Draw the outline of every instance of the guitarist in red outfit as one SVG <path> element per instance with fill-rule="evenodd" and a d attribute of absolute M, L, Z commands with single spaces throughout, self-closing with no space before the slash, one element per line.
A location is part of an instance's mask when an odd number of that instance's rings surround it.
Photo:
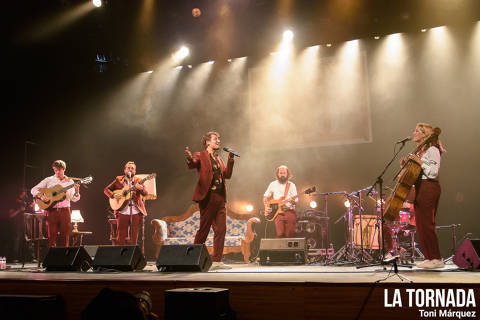
<path fill-rule="evenodd" d="M 277 200 L 283 197 L 285 199 L 293 198 L 297 196 L 297 190 L 295 184 L 289 180 L 292 176 L 287 166 L 283 165 L 276 169 L 275 174 L 276 180 L 270 183 L 264 194 L 263 201 L 265 208 L 265 216 L 268 216 L 272 209 L 267 205 L 270 198 Z M 295 200 L 293 199 L 282 206 L 283 212 L 278 214 L 274 221 L 277 235 L 278 238 L 289 238 L 294 236 L 296 227 L 296 223 Z"/>
<path fill-rule="evenodd" d="M 120 190 L 127 186 L 133 186 L 132 200 L 132 206 L 129 205 L 130 201 L 125 201 L 125 205 L 115 212 L 117 220 L 117 245 L 125 245 L 125 240 L 128 233 L 128 227 L 130 224 L 130 240 L 128 241 L 128 245 L 136 245 L 141 222 L 143 217 L 147 215 L 144 201 L 141 196 L 147 195 L 144 185 L 139 183 L 142 178 L 135 177 L 136 171 L 136 166 L 134 162 L 130 161 L 125 164 L 123 176 L 117 176 L 113 182 L 107 186 L 104 190 L 105 195 L 110 198 L 116 197 L 120 198 L 122 197 L 121 193 L 116 193 L 114 196 L 114 190 Z"/>
<path fill-rule="evenodd" d="M 80 198 L 79 190 L 80 186 L 79 184 L 75 184 L 74 189 L 71 188 L 65 192 L 65 196 L 63 200 L 57 202 L 49 208 L 45 210 L 47 216 L 48 236 L 48 247 L 56 247 L 57 237 L 59 234 L 60 246 L 65 247 L 69 246 L 69 238 L 72 227 L 71 220 L 70 202 L 77 202 Z M 65 187 L 72 184 L 73 180 L 65 176 L 66 164 L 63 160 L 55 160 L 52 164 L 54 175 L 46 178 L 30 190 L 34 198 L 38 198 L 45 202 L 49 202 L 51 200 L 44 195 L 38 196 L 41 188 L 49 188 L 58 185 Z"/>
<path fill-rule="evenodd" d="M 185 148 L 185 155 L 188 169 L 197 169 L 199 179 L 193 195 L 193 201 L 198 202 L 200 210 L 200 227 L 196 234 L 194 244 L 203 244 L 206 240 L 211 227 L 213 227 L 214 233 L 214 240 L 211 270 L 218 269 L 230 269 L 231 267 L 221 262 L 223 252 L 226 230 L 226 186 L 225 179 L 230 179 L 232 175 L 234 163 L 233 153 L 229 153 L 228 163 L 226 167 L 221 157 L 216 154 L 220 148 L 220 135 L 216 132 L 212 131 L 206 133 L 202 138 L 202 143 L 205 149 L 203 152 L 196 152 L 192 155 L 188 147 Z"/>

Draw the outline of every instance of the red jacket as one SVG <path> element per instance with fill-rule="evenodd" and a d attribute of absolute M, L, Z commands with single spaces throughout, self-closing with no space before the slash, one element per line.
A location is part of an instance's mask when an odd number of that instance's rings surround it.
<path fill-rule="evenodd" d="M 113 182 L 106 187 L 105 186 L 104 192 L 109 198 L 113 198 L 113 191 L 123 189 L 125 185 L 125 176 L 117 176 Z M 147 217 L 147 214 L 144 202 L 140 195 L 144 196 L 148 194 L 146 190 L 138 190 L 134 191 L 132 197 L 136 206 L 143 215 Z M 138 183 L 142 179 L 134 176 L 134 184 Z"/>
<path fill-rule="evenodd" d="M 199 179 L 194 192 L 193 197 L 193 201 L 199 202 L 204 199 L 207 195 L 212 183 L 213 176 L 212 165 L 209 154 L 206 150 L 202 152 L 195 152 L 193 155 L 193 160 L 190 162 L 187 161 L 187 166 L 190 170 L 196 168 L 198 173 Z M 234 158 L 229 156 L 227 163 L 227 167 L 226 168 L 223 161 L 220 156 L 218 158 L 219 166 L 220 164 L 222 178 L 224 179 L 225 195 L 226 197 L 226 186 L 225 179 L 230 179 L 232 175 L 234 162 Z"/>

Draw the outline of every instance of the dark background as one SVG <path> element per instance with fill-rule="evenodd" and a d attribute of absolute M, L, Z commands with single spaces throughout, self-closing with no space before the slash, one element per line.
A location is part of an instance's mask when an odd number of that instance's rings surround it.
<path fill-rule="evenodd" d="M 221 133 L 222 144 L 237 149 L 243 156 L 236 162 L 232 180 L 228 183 L 230 204 L 251 203 L 259 210 L 263 193 L 273 176 L 274 167 L 286 163 L 295 175 L 294 180 L 300 190 L 315 184 L 320 192 L 344 190 L 350 192 L 372 184 L 392 155 L 394 142 L 411 134 L 417 122 L 428 122 L 443 129 L 442 140 L 448 151 L 442 159 L 441 182 L 443 187 L 437 225 L 460 223 L 459 238 L 468 232 L 479 235 L 477 200 L 478 135 L 480 72 L 479 26 L 480 6 L 479 1 L 265 1 L 255 0 L 233 1 L 108 1 L 100 9 L 92 9 L 70 23 L 62 24 L 63 18 L 88 1 L 18 1 L 2 5 L 3 20 L 7 21 L 6 54 L 2 76 L 4 92 L 2 135 L 6 144 L 2 158 L 1 209 L 2 240 L 1 254 L 7 254 L 9 237 L 7 211 L 23 181 L 25 141 L 32 141 L 41 145 L 28 145 L 28 160 L 39 168 L 27 170 L 26 187 L 30 188 L 44 177 L 52 174 L 50 167 L 52 160 L 62 159 L 67 162 L 67 175 L 83 177 L 91 173 L 95 180 L 87 190 L 82 189 L 82 200 L 72 206 L 81 210 L 86 221 L 79 229 L 93 231 L 93 235 L 83 239 L 86 244 L 108 244 L 108 203 L 102 189 L 122 172 L 125 161 L 136 161 L 138 173 L 157 172 L 157 200 L 147 202 L 146 240 L 147 256 L 153 257 L 149 219 L 183 213 L 189 205 L 197 175 L 185 167 L 183 151 L 186 144 L 193 150 L 201 150 L 200 138 L 207 131 L 216 130 Z M 296 48 L 319 44 L 334 43 L 333 48 L 322 53 L 327 57 L 337 55 L 336 45 L 352 39 L 361 39 L 362 50 L 366 53 L 371 131 L 371 142 L 267 151 L 255 150 L 255 141 L 250 140 L 248 97 L 248 68 L 255 67 L 275 46 L 285 26 L 293 26 Z M 143 72 L 153 69 L 183 43 L 190 45 L 191 53 L 186 62 L 195 66 L 208 60 L 217 60 L 203 93 L 193 99 L 185 99 L 189 70 L 182 69 L 175 86 L 168 90 Z M 372 36 L 404 32 L 407 50 L 404 68 L 385 70 L 375 62 L 380 42 L 372 40 Z M 447 24 L 453 52 L 445 63 L 436 64 L 436 52 L 427 50 L 427 35 L 418 30 Z M 226 58 L 249 56 L 237 90 L 229 96 L 217 92 Z M 343 222 L 333 224 L 345 211 L 342 197 L 331 197 L 329 201 L 330 235 L 336 249 L 343 245 Z M 451 232 L 443 229 L 440 233 L 442 254 L 448 258 L 451 248 Z M 100 53 L 109 60 L 103 73 L 94 58 Z M 387 185 L 393 186 L 392 177 L 397 168 L 396 162 L 385 179 Z M 298 130 L 310 130 L 316 123 L 298 123 Z M 191 11 L 196 6 L 203 11 L 199 18 L 192 17 Z M 299 203 L 299 210 L 306 209 L 306 199 Z M 402 154 L 414 148 L 410 143 Z"/>

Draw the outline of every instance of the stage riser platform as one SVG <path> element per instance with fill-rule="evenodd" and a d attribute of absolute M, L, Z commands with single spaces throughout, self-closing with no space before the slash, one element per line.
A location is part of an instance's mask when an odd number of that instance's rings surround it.
<path fill-rule="evenodd" d="M 416 319 L 421 317 L 417 307 L 389 308 L 384 307 L 384 288 L 392 292 L 396 289 L 401 289 L 403 293 L 406 288 L 460 288 L 466 290 L 470 288 L 475 288 L 478 316 L 478 303 L 480 299 L 479 284 L 437 283 L 433 284 L 417 283 L 412 284 L 400 283 L 384 283 L 380 284 L 364 283 L 295 283 L 283 282 L 271 283 L 249 282 L 199 281 L 57 281 L 19 280 L 0 280 L 0 294 L 25 294 L 60 295 L 64 300 L 68 319 L 73 320 L 80 319 L 80 313 L 95 296 L 105 287 L 117 290 L 124 290 L 134 294 L 142 290 L 150 292 L 153 303 L 153 311 L 163 319 L 164 307 L 164 294 L 165 290 L 177 288 L 206 287 L 228 288 L 230 292 L 230 304 L 236 315 L 238 320 L 247 319 L 251 320 L 308 319 L 355 319 L 365 303 L 365 307 L 359 319 L 376 319 L 380 318 L 395 319 Z M 408 299 L 405 295 L 403 299 L 405 305 Z M 453 310 L 461 310 L 461 308 L 449 308 Z"/>

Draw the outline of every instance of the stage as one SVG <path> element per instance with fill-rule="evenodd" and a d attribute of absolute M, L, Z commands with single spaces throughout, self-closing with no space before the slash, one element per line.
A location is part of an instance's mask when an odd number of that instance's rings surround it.
<path fill-rule="evenodd" d="M 79 319 L 81 312 L 89 302 L 102 288 L 107 287 L 116 290 L 125 290 L 133 294 L 143 290 L 150 292 L 153 303 L 153 312 L 163 319 L 164 305 L 164 291 L 176 288 L 207 287 L 228 288 L 231 307 L 236 314 L 237 319 L 371 319 L 380 318 L 405 319 L 420 318 L 419 307 L 407 307 L 404 302 L 403 307 L 386 307 L 386 303 L 391 303 L 393 291 L 398 290 L 429 288 L 434 289 L 474 289 L 475 295 L 479 297 L 480 279 L 478 273 L 459 270 L 454 264 L 447 264 L 445 268 L 440 270 L 427 270 L 416 268 L 399 267 L 399 274 L 413 281 L 409 283 L 395 276 L 379 283 L 374 283 L 387 277 L 391 265 L 358 268 L 354 265 L 344 266 L 305 265 L 297 266 L 261 266 L 255 263 L 247 264 L 232 263 L 232 270 L 219 270 L 202 273 L 166 273 L 158 272 L 154 262 L 149 262 L 143 271 L 125 272 L 46 272 L 30 263 L 21 269 L 21 264 L 9 265 L 10 269 L 0 272 L 0 295 L 11 294 L 60 295 L 64 300 L 67 319 Z M 453 310 L 477 310 L 474 308 L 445 308 Z"/>

